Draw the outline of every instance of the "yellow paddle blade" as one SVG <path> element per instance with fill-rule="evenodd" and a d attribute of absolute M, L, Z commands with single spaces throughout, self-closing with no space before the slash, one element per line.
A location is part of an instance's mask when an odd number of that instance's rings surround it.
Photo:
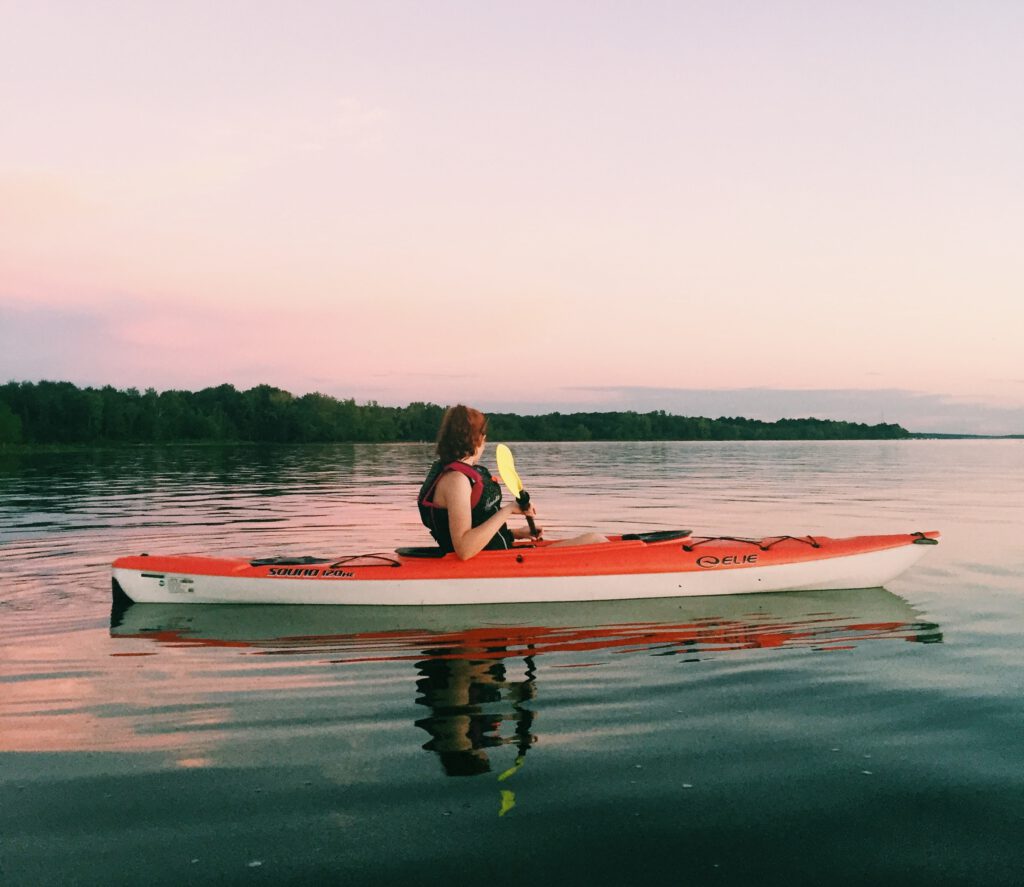
<path fill-rule="evenodd" d="M 496 448 L 496 456 L 498 472 L 502 480 L 514 497 L 518 499 L 522 492 L 523 486 L 515 468 L 513 456 L 509 447 L 504 444 L 498 444 Z"/>
<path fill-rule="evenodd" d="M 508 790 L 500 790 L 501 804 L 498 814 L 499 818 L 503 816 L 511 810 L 516 805 L 515 793 Z"/>
<path fill-rule="evenodd" d="M 518 771 L 525 761 L 525 756 L 521 754 L 517 756 L 513 765 L 498 776 L 498 782 L 503 781 L 511 777 Z"/>

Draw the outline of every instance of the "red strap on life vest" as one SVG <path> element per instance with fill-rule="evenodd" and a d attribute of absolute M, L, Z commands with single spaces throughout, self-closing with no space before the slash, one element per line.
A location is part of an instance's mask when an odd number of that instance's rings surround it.
<path fill-rule="evenodd" d="M 431 499 L 438 482 L 447 471 L 455 471 L 466 476 L 471 481 L 471 509 L 476 507 L 483 495 L 483 485 L 481 476 L 474 468 L 461 461 L 456 461 L 446 464 L 434 482 L 425 494 L 421 504 L 431 508 L 440 508 Z"/>

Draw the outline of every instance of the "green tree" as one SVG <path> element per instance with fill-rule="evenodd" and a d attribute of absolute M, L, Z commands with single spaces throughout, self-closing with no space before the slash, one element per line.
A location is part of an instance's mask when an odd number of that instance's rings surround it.
<path fill-rule="evenodd" d="M 19 416 L 15 414 L 5 401 L 0 400 L 0 444 L 11 443 L 19 443 L 22 438 L 22 422 Z"/>

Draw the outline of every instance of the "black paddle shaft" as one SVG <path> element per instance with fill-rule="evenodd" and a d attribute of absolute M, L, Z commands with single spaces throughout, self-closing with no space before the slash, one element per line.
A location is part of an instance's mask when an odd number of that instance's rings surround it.
<path fill-rule="evenodd" d="M 525 511 L 529 508 L 530 500 L 530 496 L 527 491 L 522 490 L 516 500 L 519 507 Z M 532 517 L 527 515 L 527 520 L 530 530 L 532 536 L 539 537 L 538 530 Z"/>

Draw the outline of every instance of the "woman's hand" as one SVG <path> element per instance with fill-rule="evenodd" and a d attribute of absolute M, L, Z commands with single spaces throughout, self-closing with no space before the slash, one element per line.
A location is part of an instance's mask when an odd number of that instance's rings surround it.
<path fill-rule="evenodd" d="M 543 529 L 534 522 L 535 532 L 529 527 L 520 527 L 512 529 L 513 538 L 518 539 L 536 538 L 539 539 L 542 535 Z M 510 514 L 531 518 L 536 517 L 536 512 L 532 504 L 527 506 L 525 509 L 520 506 L 514 501 L 507 506 L 510 510 Z"/>
<path fill-rule="evenodd" d="M 528 526 L 513 528 L 511 531 L 514 539 L 521 539 L 540 538 L 544 529 L 538 525 L 536 525 L 536 538 Z"/>
<path fill-rule="evenodd" d="M 511 509 L 509 514 L 515 514 L 532 517 L 536 517 L 536 512 L 532 504 L 528 505 L 525 510 L 514 500 L 507 507 Z"/>

